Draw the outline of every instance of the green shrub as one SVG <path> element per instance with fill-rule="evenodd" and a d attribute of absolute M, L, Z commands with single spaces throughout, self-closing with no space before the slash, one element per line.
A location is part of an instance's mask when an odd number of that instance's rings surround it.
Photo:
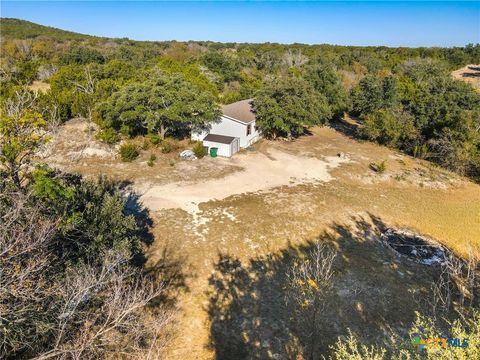
<path fill-rule="evenodd" d="M 150 148 L 151 144 L 147 138 L 144 138 L 143 141 L 141 148 L 143 150 L 148 150 Z"/>
<path fill-rule="evenodd" d="M 194 153 L 197 158 L 201 158 L 207 155 L 207 151 L 205 149 L 203 145 L 203 142 L 199 141 L 194 144 L 192 149 Z"/>
<path fill-rule="evenodd" d="M 154 163 L 157 158 L 155 154 L 153 153 L 151 153 L 149 159 L 147 163 L 148 166 L 153 167 Z"/>
<path fill-rule="evenodd" d="M 383 174 L 386 170 L 386 162 L 385 160 L 380 163 L 370 163 L 369 167 L 374 171 L 380 174 Z"/>
<path fill-rule="evenodd" d="M 409 339 L 402 335 L 395 333 L 387 343 L 382 346 L 362 344 L 360 340 L 349 331 L 349 336 L 345 339 L 340 339 L 332 346 L 330 346 L 331 353 L 328 360 L 355 360 L 359 359 L 366 360 L 397 359 L 433 359 L 438 360 L 461 359 L 478 359 L 480 355 L 480 313 L 478 309 L 473 308 L 465 317 L 460 317 L 453 321 L 448 322 L 448 329 L 447 333 L 454 339 L 459 339 L 463 343 L 464 338 L 468 340 L 468 346 L 464 347 L 460 346 L 452 346 L 442 347 L 439 340 L 445 337 L 446 330 L 440 321 L 436 321 L 431 317 L 423 316 L 416 311 L 416 319 L 409 331 Z M 420 352 L 416 345 L 419 338 L 430 339 L 438 339 L 435 343 L 431 342 Z"/>
<path fill-rule="evenodd" d="M 413 149 L 413 156 L 416 157 L 425 158 L 426 155 L 428 151 L 427 145 L 425 143 L 420 146 L 419 145 L 415 145 Z"/>
<path fill-rule="evenodd" d="M 151 144 L 156 145 L 158 145 L 161 141 L 161 139 L 159 135 L 157 134 L 151 133 L 147 135 L 147 137 Z"/>
<path fill-rule="evenodd" d="M 161 142 L 161 139 L 159 135 L 152 133 L 145 135 L 144 140 L 142 145 L 142 149 L 145 150 L 146 150 L 150 148 L 155 147 Z"/>
<path fill-rule="evenodd" d="M 361 360 L 381 360 L 386 358 L 387 350 L 381 347 L 364 345 L 360 344 L 358 340 L 349 330 L 349 336 L 344 340 L 338 340 L 335 345 L 330 347 L 332 354 L 329 358 L 329 360 Z"/>
<path fill-rule="evenodd" d="M 83 180 L 80 176 L 65 174 L 43 167 L 35 171 L 32 181 L 25 187 L 25 191 L 0 189 L 0 229 L 2 243 L 10 245 L 8 254 L 0 253 L 0 289 L 12 289 L 0 292 L 0 302 L 2 306 L 2 345 L 0 349 L 0 358 L 37 358 L 56 352 L 55 347 L 77 351 L 78 344 L 85 345 L 85 332 L 78 329 L 78 323 L 84 321 L 97 327 L 92 330 L 106 329 L 99 339 L 120 350 L 123 357 L 127 351 L 153 347 L 160 333 L 157 329 L 149 331 L 149 306 L 152 302 L 152 294 L 160 294 L 155 298 L 163 302 L 163 279 L 145 274 L 143 257 L 144 241 L 151 239 L 150 228 L 151 220 L 146 211 L 133 211 L 126 203 L 131 199 L 122 192 L 121 185 L 101 178 L 97 181 Z M 112 350 L 95 344 L 81 348 L 82 358 L 108 358 Z M 118 335 L 123 331 L 127 333 L 142 329 L 142 337 L 138 342 Z M 80 302 L 68 308 L 68 316 L 59 317 L 59 311 L 72 302 L 72 296 L 81 296 Z M 124 309 L 132 308 L 132 304 L 137 305 L 135 315 L 124 317 Z M 104 316 L 106 308 L 111 310 L 112 317 Z M 162 302 L 155 302 L 155 308 L 163 309 Z M 118 290 L 124 291 L 121 298 L 115 299 Z M 52 338 L 58 339 L 58 343 L 52 344 Z M 24 316 L 19 322 L 18 315 Z"/>
<path fill-rule="evenodd" d="M 161 149 L 162 153 L 166 154 L 171 152 L 172 151 L 172 147 L 170 143 L 163 143 Z"/>
<path fill-rule="evenodd" d="M 119 152 L 122 160 L 122 161 L 127 162 L 131 161 L 135 159 L 139 156 L 139 152 L 138 148 L 135 144 L 129 143 L 125 143 L 120 146 Z"/>
<path fill-rule="evenodd" d="M 180 147 L 177 140 L 170 138 L 166 138 L 162 143 L 161 151 L 165 154 L 168 153 L 172 152 L 179 149 Z"/>
<path fill-rule="evenodd" d="M 112 144 L 116 143 L 120 140 L 120 136 L 119 135 L 114 129 L 109 128 L 98 131 L 96 134 L 96 138 L 99 140 L 108 144 Z"/>

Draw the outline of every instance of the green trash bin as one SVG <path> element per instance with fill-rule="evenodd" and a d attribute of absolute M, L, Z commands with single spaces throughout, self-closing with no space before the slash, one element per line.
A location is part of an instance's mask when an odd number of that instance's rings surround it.
<path fill-rule="evenodd" d="M 218 148 L 215 147 L 211 147 L 210 150 L 210 156 L 213 157 L 217 157 Z"/>

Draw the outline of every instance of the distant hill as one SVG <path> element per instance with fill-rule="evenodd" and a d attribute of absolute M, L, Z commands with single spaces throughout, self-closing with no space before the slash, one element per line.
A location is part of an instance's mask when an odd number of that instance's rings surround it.
<path fill-rule="evenodd" d="M 39 37 L 50 37 L 59 40 L 83 40 L 91 38 L 95 38 L 95 36 L 87 35 L 59 29 L 53 27 L 45 26 L 23 20 L 11 18 L 0 18 L 0 36 L 4 39 L 29 39 Z"/>

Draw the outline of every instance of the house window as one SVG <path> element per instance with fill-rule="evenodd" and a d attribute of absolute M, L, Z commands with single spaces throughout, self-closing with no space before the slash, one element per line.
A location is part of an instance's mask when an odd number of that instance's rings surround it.
<path fill-rule="evenodd" d="M 251 124 L 250 124 L 248 125 L 247 126 L 247 130 L 246 134 L 247 136 L 251 134 Z"/>

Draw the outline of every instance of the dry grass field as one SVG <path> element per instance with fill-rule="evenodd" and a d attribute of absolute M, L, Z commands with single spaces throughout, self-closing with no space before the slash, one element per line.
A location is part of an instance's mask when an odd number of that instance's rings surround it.
<path fill-rule="evenodd" d="M 201 161 L 182 161 L 179 157 L 180 151 L 189 146 L 188 141 L 183 141 L 179 144 L 180 148 L 173 152 L 164 155 L 159 147 L 142 151 L 140 157 L 133 162 L 129 163 L 122 162 L 118 155 L 118 146 L 110 146 L 99 141 L 95 137 L 95 124 L 88 124 L 84 119 L 72 119 L 56 129 L 42 156 L 45 160 L 59 168 L 94 178 L 104 174 L 116 180 L 133 182 L 140 187 L 148 186 L 148 184 L 166 184 L 175 181 L 197 181 L 214 178 L 221 177 L 238 169 L 231 162 L 220 158 L 214 159 L 206 158 Z M 153 168 L 147 165 L 150 154 L 154 154 L 158 157 Z M 142 143 L 138 138 L 137 144 L 142 147 Z"/>
<path fill-rule="evenodd" d="M 228 329 L 220 336 L 214 328 L 219 319 L 230 318 L 229 314 L 212 315 L 219 306 L 219 296 L 231 306 L 241 306 L 248 321 L 255 322 L 255 316 L 263 316 L 271 320 L 277 317 L 273 314 L 249 314 L 257 307 L 264 309 L 276 294 L 265 294 L 266 298 L 250 304 L 232 305 L 228 299 L 237 298 L 238 294 L 217 295 L 211 285 L 212 279 L 230 277 L 239 271 L 249 277 L 257 278 L 258 263 L 270 262 L 272 258 L 282 257 L 311 241 L 322 240 L 336 241 L 346 262 L 341 271 L 349 273 L 337 280 L 337 293 L 358 292 L 358 296 L 353 297 L 327 315 L 327 323 L 336 325 L 335 331 L 323 335 L 324 347 L 346 332 L 346 328 L 360 329 L 381 318 L 380 328 L 388 323 L 401 328 L 413 319 L 413 310 L 405 304 L 416 304 L 422 293 L 427 293 L 433 277 L 421 274 L 429 270 L 403 263 L 385 252 L 377 243 L 364 240 L 377 237 L 380 225 L 412 229 L 442 242 L 460 254 L 466 254 L 471 246 L 478 252 L 480 244 L 480 187 L 447 172 L 373 144 L 354 141 L 330 129 L 316 129 L 313 135 L 289 144 L 263 142 L 257 151 L 267 152 L 274 148 L 304 156 L 323 158 L 342 151 L 353 160 L 332 170 L 332 181 L 278 187 L 267 191 L 234 195 L 222 200 L 213 200 L 200 205 L 200 213 L 193 216 L 182 210 L 164 210 L 155 213 L 157 242 L 151 250 L 152 262 L 167 248 L 189 263 L 194 275 L 189 282 L 189 291 L 182 303 L 184 314 L 179 326 L 182 330 L 179 342 L 172 353 L 173 359 L 195 354 L 194 358 L 208 358 L 222 350 L 222 343 L 215 336 L 224 340 L 234 333 L 246 330 L 237 324 L 245 319 L 230 320 L 236 324 L 219 322 Z M 371 161 L 387 160 L 387 172 L 382 175 L 375 174 L 367 167 Z M 236 269 L 221 269 L 223 255 L 242 261 Z M 270 333 L 259 328 L 253 338 Z M 361 307 L 367 314 L 358 313 L 354 307 Z M 344 317 L 338 318 L 335 311 L 341 311 Z M 247 289 L 235 289 L 244 295 Z M 276 266 L 286 267 L 281 260 Z M 282 329 L 282 324 L 270 325 Z M 372 337 L 379 333 L 371 330 Z M 249 286 L 261 286 L 255 282 Z M 229 358 L 230 354 L 224 354 L 223 358 Z M 273 354 L 282 352 L 277 348 Z"/>
<path fill-rule="evenodd" d="M 39 92 L 46 93 L 50 88 L 50 84 L 42 81 L 34 80 L 30 86 L 29 84 L 29 89 L 35 92 Z"/>
<path fill-rule="evenodd" d="M 437 240 L 462 256 L 471 251 L 480 254 L 480 186 L 431 164 L 371 143 L 357 141 L 332 128 L 315 128 L 311 134 L 293 142 L 274 142 L 263 140 L 252 149 L 230 159 L 206 158 L 191 162 L 180 160 L 177 154 L 160 154 L 153 168 L 146 165 L 150 149 L 132 163 L 123 163 L 115 158 L 115 152 L 91 140 L 89 147 L 97 150 L 78 149 L 62 136 L 53 141 L 47 154 L 47 161 L 62 168 L 92 176 L 102 173 L 132 182 L 132 186 L 150 208 L 154 223 L 155 241 L 148 251 L 149 261 L 152 266 L 166 258 L 181 262 L 186 279 L 186 289 L 178 303 L 177 335 L 170 347 L 169 359 L 234 359 L 254 353 L 260 358 L 295 358 L 303 329 L 286 326 L 293 311 L 284 303 L 285 274 L 294 259 L 305 255 L 316 240 L 334 244 L 339 253 L 333 290 L 321 319 L 329 326 L 322 328 L 317 346 L 322 352 L 349 328 L 368 342 L 387 335 L 393 330 L 405 332 L 414 316 L 414 311 L 428 309 L 430 285 L 435 276 L 433 269 L 400 259 L 389 252 L 377 240 L 384 227 L 408 228 Z M 369 163 L 386 162 L 386 172 L 380 175 L 370 169 Z M 183 186 L 197 203 L 187 206 L 181 190 Z M 87 130 L 74 123 L 78 133 L 74 138 L 78 139 Z"/>

